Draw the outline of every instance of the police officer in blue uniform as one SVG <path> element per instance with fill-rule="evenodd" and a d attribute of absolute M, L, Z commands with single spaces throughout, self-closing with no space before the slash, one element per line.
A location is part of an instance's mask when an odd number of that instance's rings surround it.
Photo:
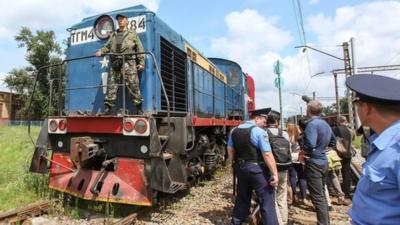
<path fill-rule="evenodd" d="M 362 175 L 359 180 L 353 200 L 352 208 L 348 211 L 352 219 L 352 223 L 356 225 L 376 225 L 380 224 L 389 225 L 400 225 L 400 80 L 378 75 L 355 75 L 350 77 L 346 81 L 346 85 L 356 93 L 354 101 L 355 106 L 362 125 L 367 126 L 374 130 L 376 133 L 369 137 L 370 146 L 370 150 L 366 162 L 363 166 Z"/>
<path fill-rule="evenodd" d="M 238 180 L 237 187 L 237 194 L 231 224 L 238 225 L 246 221 L 249 214 L 251 200 L 253 189 L 256 193 L 262 219 L 262 224 L 267 225 L 278 225 L 278 223 L 275 206 L 275 188 L 279 182 L 276 164 L 268 141 L 268 137 L 266 131 L 262 129 L 266 124 L 266 117 L 271 108 L 253 111 L 251 120 L 245 122 L 232 130 L 229 136 L 228 143 L 228 150 L 229 162 L 233 162 L 233 168 Z"/>

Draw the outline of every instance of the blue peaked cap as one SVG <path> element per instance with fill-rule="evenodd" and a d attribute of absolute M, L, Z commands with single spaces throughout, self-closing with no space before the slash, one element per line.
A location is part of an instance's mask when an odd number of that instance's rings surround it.
<path fill-rule="evenodd" d="M 256 109 L 250 112 L 251 116 L 260 116 L 267 117 L 271 110 L 271 108 L 263 108 L 259 109 Z"/>
<path fill-rule="evenodd" d="M 357 97 L 362 101 L 371 103 L 384 104 L 400 104 L 400 80 L 385 76 L 378 75 L 362 74 L 358 74 L 350 76 L 346 79 L 346 83 L 347 87 L 355 92 Z"/>

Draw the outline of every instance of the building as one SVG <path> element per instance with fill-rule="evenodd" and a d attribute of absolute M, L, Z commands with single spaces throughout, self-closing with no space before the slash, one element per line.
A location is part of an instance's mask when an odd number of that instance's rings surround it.
<path fill-rule="evenodd" d="M 11 92 L 9 91 L 0 91 L 0 124 L 2 124 L 6 123 L 10 120 L 15 120 L 16 118 L 16 111 L 17 111 L 19 107 L 16 101 L 13 101 L 16 99 L 12 99 L 16 96 Z"/>

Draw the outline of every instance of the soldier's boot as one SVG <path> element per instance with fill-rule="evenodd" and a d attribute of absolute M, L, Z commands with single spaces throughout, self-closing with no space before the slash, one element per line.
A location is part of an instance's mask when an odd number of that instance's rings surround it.
<path fill-rule="evenodd" d="M 143 114 L 142 107 L 142 99 L 138 100 L 134 100 L 133 102 L 136 107 L 136 109 L 137 115 L 141 115 Z"/>
<path fill-rule="evenodd" d="M 111 115 L 112 106 L 109 104 L 105 103 L 104 106 L 104 115 Z"/>
<path fill-rule="evenodd" d="M 143 115 L 142 107 L 142 103 L 140 103 L 136 105 L 137 113 L 139 115 Z"/>

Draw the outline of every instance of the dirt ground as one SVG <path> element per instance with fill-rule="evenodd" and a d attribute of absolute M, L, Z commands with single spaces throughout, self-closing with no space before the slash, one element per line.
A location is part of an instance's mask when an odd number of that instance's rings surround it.
<path fill-rule="evenodd" d="M 150 213 L 140 220 L 138 224 L 148 225 L 159 224 L 171 225 L 174 224 L 207 224 L 222 225 L 229 224 L 233 206 L 232 183 L 232 178 L 225 170 L 221 170 L 215 175 L 215 180 L 206 182 L 201 185 L 191 188 L 190 193 L 173 203 Z M 307 225 L 312 224 L 316 224 L 316 215 L 311 205 L 298 204 L 290 206 L 289 215 L 290 224 Z M 332 198 L 332 207 L 330 214 L 331 224 L 340 225 L 350 224 L 350 219 L 347 213 L 349 206 L 340 206 L 335 204 L 336 199 Z"/>
<path fill-rule="evenodd" d="M 153 225 L 157 224 L 170 225 L 184 224 L 185 225 L 204 225 L 208 224 L 219 225 L 224 225 L 229 224 L 233 206 L 232 183 L 232 178 L 226 169 L 220 169 L 215 175 L 214 179 L 210 181 L 201 181 L 189 190 L 170 196 L 162 196 L 158 206 L 149 210 L 136 221 L 135 224 L 146 225 Z M 29 223 L 34 225 L 49 224 L 59 225 L 70 224 L 84 225 L 103 224 L 112 224 L 112 220 L 107 220 L 104 218 L 95 218 L 89 215 L 90 219 L 70 219 L 66 217 L 52 217 L 44 216 L 33 220 Z M 316 224 L 316 215 L 311 204 L 306 205 L 302 204 L 290 205 L 289 212 L 289 224 L 296 225 L 307 225 Z M 345 225 L 350 224 L 350 219 L 347 214 L 349 206 L 340 206 L 335 204 L 336 199 L 332 198 L 333 204 L 330 213 L 331 224 L 340 225 Z"/>

